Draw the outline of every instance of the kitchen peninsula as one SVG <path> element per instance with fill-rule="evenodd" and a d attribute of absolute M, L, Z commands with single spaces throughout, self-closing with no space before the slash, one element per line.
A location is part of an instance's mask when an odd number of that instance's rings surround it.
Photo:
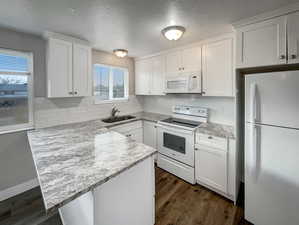
<path fill-rule="evenodd" d="M 28 132 L 28 137 L 43 197 L 44 205 L 47 213 L 52 213 L 59 209 L 64 225 L 75 225 L 79 224 L 92 225 L 109 224 L 154 225 L 154 156 L 156 150 L 141 143 L 138 143 L 123 135 L 107 129 L 100 120 L 91 121 L 35 130 Z"/>

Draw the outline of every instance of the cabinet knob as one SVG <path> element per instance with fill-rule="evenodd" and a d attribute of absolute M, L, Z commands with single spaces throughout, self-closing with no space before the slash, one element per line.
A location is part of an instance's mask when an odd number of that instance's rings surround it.
<path fill-rule="evenodd" d="M 69 92 L 70 95 L 73 95 L 73 92 Z"/>
<path fill-rule="evenodd" d="M 126 137 L 131 137 L 132 135 L 131 134 L 127 134 Z"/>
<path fill-rule="evenodd" d="M 213 139 L 213 137 L 211 136 L 209 136 L 208 139 Z"/>
<path fill-rule="evenodd" d="M 178 69 L 181 70 L 181 68 Z"/>
<path fill-rule="evenodd" d="M 285 59 L 287 57 L 284 55 L 280 55 L 279 59 L 280 58 L 281 59 Z"/>
<path fill-rule="evenodd" d="M 74 94 L 77 94 L 77 91 L 75 91 Z"/>
<path fill-rule="evenodd" d="M 182 67 L 182 70 L 184 70 L 184 67 Z"/>
<path fill-rule="evenodd" d="M 293 54 L 289 57 L 292 59 L 296 59 L 297 57 L 297 55 Z"/>

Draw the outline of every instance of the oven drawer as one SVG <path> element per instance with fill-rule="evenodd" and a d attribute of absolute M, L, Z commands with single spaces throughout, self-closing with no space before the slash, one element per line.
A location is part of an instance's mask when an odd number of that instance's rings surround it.
<path fill-rule="evenodd" d="M 228 140 L 225 138 L 218 137 L 210 135 L 198 133 L 196 133 L 196 141 L 195 139 L 196 144 L 207 146 L 213 148 L 221 149 L 226 150 L 227 150 L 228 144 Z"/>

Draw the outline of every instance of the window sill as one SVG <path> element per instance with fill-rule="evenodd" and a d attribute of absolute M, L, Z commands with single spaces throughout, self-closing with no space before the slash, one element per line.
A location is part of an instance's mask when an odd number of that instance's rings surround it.
<path fill-rule="evenodd" d="M 23 131 L 27 131 L 35 129 L 34 126 L 15 126 L 11 128 L 7 128 L 1 129 L 0 127 L 0 135 L 12 133 L 22 132 Z"/>
<path fill-rule="evenodd" d="M 94 104 L 110 104 L 117 103 L 128 102 L 129 100 L 129 98 L 122 99 L 106 100 L 99 100 L 95 98 L 94 100 Z"/>

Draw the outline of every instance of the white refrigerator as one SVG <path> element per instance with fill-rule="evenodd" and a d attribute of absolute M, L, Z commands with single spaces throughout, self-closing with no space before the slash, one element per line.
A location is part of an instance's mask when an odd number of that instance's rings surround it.
<path fill-rule="evenodd" d="M 299 71 L 288 71 L 286 72 L 281 72 L 246 75 L 245 78 L 245 219 L 250 222 L 256 225 L 299 225 Z"/>

